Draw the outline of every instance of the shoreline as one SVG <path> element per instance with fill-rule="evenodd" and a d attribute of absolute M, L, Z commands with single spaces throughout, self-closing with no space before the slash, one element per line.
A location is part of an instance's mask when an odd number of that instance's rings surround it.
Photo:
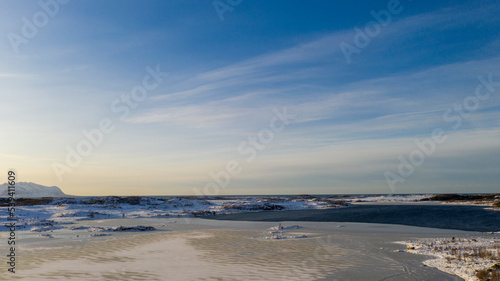
<path fill-rule="evenodd" d="M 166 217 L 206 217 L 218 215 L 233 214 L 252 212 L 256 213 L 273 211 L 330 210 L 336 211 L 361 206 L 430 206 L 429 209 L 441 206 L 459 206 L 482 207 L 490 211 L 500 211 L 487 205 L 474 202 L 462 202 L 421 201 L 424 199 L 428 199 L 430 195 L 365 196 L 344 198 L 340 197 L 316 197 L 308 195 L 300 195 L 284 197 L 156 197 L 122 197 L 114 196 L 79 198 L 31 198 L 17 199 L 16 214 L 19 219 L 16 223 L 19 230 L 32 229 L 52 230 L 61 227 L 65 224 L 77 221 L 95 219 Z M 5 224 L 8 220 L 8 216 L 0 215 L 0 231 L 6 231 Z M 358 219 L 352 221 L 359 222 L 393 223 L 387 220 L 365 221 Z M 7 205 L 1 205 L 0 210 L 8 210 Z M 428 226 L 423 223 L 417 226 Z M 473 227 L 466 230 L 477 230 Z M 402 224 L 406 222 L 395 222 Z"/>

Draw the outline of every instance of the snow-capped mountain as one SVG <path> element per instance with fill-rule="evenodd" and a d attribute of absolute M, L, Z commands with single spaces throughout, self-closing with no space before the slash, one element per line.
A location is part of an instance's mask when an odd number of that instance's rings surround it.
<path fill-rule="evenodd" d="M 30 182 L 16 182 L 15 187 L 15 193 L 16 197 L 62 197 L 67 196 L 58 187 L 54 186 L 45 186 L 37 184 Z M 8 197 L 8 185 L 9 184 L 5 183 L 0 186 L 0 197 Z"/>

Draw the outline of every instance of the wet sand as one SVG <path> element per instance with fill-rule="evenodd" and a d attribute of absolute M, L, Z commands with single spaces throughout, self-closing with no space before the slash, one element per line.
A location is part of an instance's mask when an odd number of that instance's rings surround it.
<path fill-rule="evenodd" d="M 265 239 L 269 228 L 278 225 L 274 222 L 219 221 L 198 219 L 121 219 L 81 222 L 75 226 L 153 225 L 159 230 L 151 232 L 113 233 L 109 236 L 94 237 L 86 230 L 55 230 L 50 233 L 54 238 L 39 237 L 39 233 L 19 232 L 17 274 L 8 274 L 5 262 L 0 263 L 0 280 L 219 280 L 462 280 L 457 277 L 446 274 L 422 265 L 426 257 L 394 251 L 405 247 L 392 242 L 423 237 L 479 236 L 476 232 L 457 231 L 394 225 L 354 223 L 312 222 L 282 222 L 283 226 L 299 224 L 304 228 L 290 230 L 290 234 L 307 236 L 307 238 L 277 240 Z M 0 252 L 6 253 L 6 246 L 1 245 Z M 5 239 L 4 232 L 0 239 Z"/>

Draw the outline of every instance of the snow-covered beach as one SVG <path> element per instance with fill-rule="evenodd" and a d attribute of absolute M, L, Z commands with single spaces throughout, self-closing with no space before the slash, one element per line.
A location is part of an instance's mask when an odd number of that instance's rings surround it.
<path fill-rule="evenodd" d="M 171 280 L 420 280 L 461 280 L 457 277 L 421 264 L 427 257 L 404 252 L 405 246 L 394 243 L 411 237 L 420 239 L 456 235 L 467 236 L 488 235 L 461 231 L 378 224 L 315 222 L 282 222 L 281 226 L 273 222 L 252 222 L 208 220 L 197 218 L 142 218 L 81 221 L 74 224 L 74 230 L 58 229 L 49 232 L 52 238 L 29 231 L 20 231 L 17 272 L 12 280 L 33 280 L 33 276 L 37 276 L 37 280 Z M 156 231 L 89 232 L 88 227 L 130 227 L 139 225 L 153 226 Z M 280 230 L 281 239 L 269 239 L 268 234 Z M 105 233 L 109 235 L 95 237 L 94 233 Z M 7 235 L 3 232 L 0 238 L 4 239 Z M 1 245 L 0 250 L 4 251 L 5 245 Z M 6 270 L 3 263 L 0 270 Z"/>

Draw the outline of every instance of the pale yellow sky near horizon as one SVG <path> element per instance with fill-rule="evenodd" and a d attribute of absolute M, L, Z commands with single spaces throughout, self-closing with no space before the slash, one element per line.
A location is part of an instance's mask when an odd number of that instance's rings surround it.
<path fill-rule="evenodd" d="M 394 169 L 394 164 L 390 161 L 400 155 L 405 155 L 413 148 L 412 139 L 387 139 L 378 141 L 356 141 L 327 147 L 306 153 L 302 152 L 285 155 L 277 155 L 270 153 L 256 157 L 254 161 L 249 163 L 239 158 L 220 159 L 212 164 L 208 161 L 203 164 L 193 165 L 172 164 L 168 166 L 156 167 L 152 165 L 134 166 L 127 165 L 117 166 L 103 162 L 84 163 L 66 176 L 63 182 L 59 182 L 49 166 L 44 170 L 37 169 L 36 159 L 31 159 L 28 165 L 23 165 L 24 161 L 14 161 L 10 162 L 22 168 L 16 168 L 18 175 L 17 181 L 28 181 L 47 186 L 59 186 L 66 194 L 83 196 L 108 195 L 197 195 L 195 189 L 206 195 L 311 194 L 341 194 L 364 193 L 380 194 L 393 193 L 440 193 L 457 192 L 462 193 L 495 192 L 495 186 L 475 186 L 470 183 L 457 183 L 450 185 L 433 186 L 432 182 L 440 183 L 438 178 L 426 179 L 430 186 L 424 187 L 420 186 L 429 173 L 427 169 L 418 170 L 402 184 L 393 191 L 389 189 L 382 175 L 384 171 Z M 459 151 L 461 155 L 481 152 L 470 145 L 480 143 L 487 155 L 489 148 L 493 150 L 499 147 L 495 140 L 500 136 L 500 132 L 478 131 L 474 135 L 459 133 L 450 135 L 445 146 L 439 147 L 434 155 L 426 161 L 429 166 L 437 165 L 439 160 L 457 156 Z M 211 178 L 209 173 L 223 171 L 228 161 L 236 161 L 241 165 L 242 173 L 230 177 L 229 184 L 225 187 Z M 298 177 L 305 177 L 309 174 L 328 174 L 328 179 L 313 186 L 290 176 L 291 171 Z M 362 186 L 359 181 L 352 181 L 351 178 L 361 178 L 367 175 L 375 175 Z M 205 191 L 204 186 L 209 183 L 216 184 L 218 190 L 210 188 Z M 294 162 L 293 159 L 300 159 L 300 163 Z M 462 190 L 456 189 L 459 184 Z M 489 167 L 494 171 L 497 167 Z"/>

